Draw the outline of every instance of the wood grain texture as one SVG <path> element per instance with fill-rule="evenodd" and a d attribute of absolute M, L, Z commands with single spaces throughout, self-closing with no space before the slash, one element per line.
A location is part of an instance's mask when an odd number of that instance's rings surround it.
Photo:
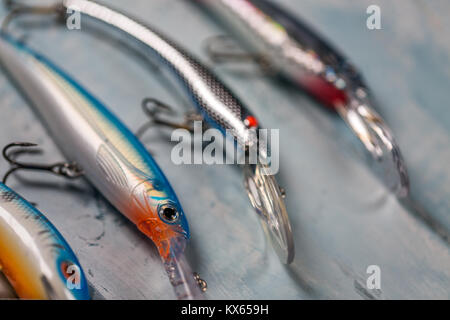
<path fill-rule="evenodd" d="M 322 108 L 303 93 L 252 71 L 238 72 L 225 67 L 213 67 L 218 74 L 252 110 L 266 127 L 280 129 L 281 168 L 278 179 L 287 192 L 286 201 L 295 234 L 296 258 L 290 267 L 282 266 L 266 241 L 244 191 L 241 171 L 231 166 L 176 166 L 170 160 L 170 131 L 156 128 L 148 132 L 143 140 L 171 182 L 188 216 L 192 234 L 189 256 L 194 269 L 208 282 L 207 299 L 414 299 L 448 299 L 450 295 L 450 257 L 447 236 L 450 232 L 450 116 L 448 109 L 450 76 L 449 3 L 444 0 L 423 1 L 391 0 L 284 0 L 279 2 L 305 19 L 338 45 L 362 70 L 378 101 L 379 110 L 393 130 L 404 154 L 411 175 L 412 199 L 420 213 L 399 202 L 387 192 L 361 159 L 359 145 L 340 119 Z M 70 243 L 85 269 L 95 298 L 118 299 L 173 299 L 173 294 L 154 246 L 129 222 L 116 211 L 86 181 L 67 182 L 57 177 L 34 173 L 22 174 L 10 179 L 9 185 L 30 201 L 35 201 Z M 141 59 L 125 50 L 123 46 L 85 28 L 82 21 L 82 30 L 74 31 L 51 25 L 35 25 L 26 29 L 15 24 L 12 29 L 16 35 L 26 34 L 30 46 L 42 52 L 72 75 L 110 108 L 129 126 L 137 129 L 144 121 L 140 106 L 141 99 L 150 95 L 178 107 L 184 103 L 177 92 Z M 173 0 L 132 1 L 106 1 L 156 26 L 208 63 L 201 46 L 207 37 L 225 32 L 187 1 Z M 37 142 L 45 151 L 41 161 L 59 161 L 62 156 L 26 101 L 2 72 L 0 78 L 0 146 L 15 141 Z M 382 30 L 370 31 L 365 27 L 366 7 L 376 3 L 382 8 Z M 381 290 L 368 290 L 366 268 L 373 264 L 380 266 L 382 275 Z M 0 173 L 8 167 L 0 160 Z"/>

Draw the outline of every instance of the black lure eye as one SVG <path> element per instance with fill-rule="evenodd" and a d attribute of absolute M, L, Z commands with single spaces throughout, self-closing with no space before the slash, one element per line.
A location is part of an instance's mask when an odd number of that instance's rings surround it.
<path fill-rule="evenodd" d="M 178 219 L 179 215 L 178 211 L 174 208 L 171 206 L 165 206 L 160 209 L 160 214 L 162 218 L 168 222 L 172 223 L 176 221 Z"/>

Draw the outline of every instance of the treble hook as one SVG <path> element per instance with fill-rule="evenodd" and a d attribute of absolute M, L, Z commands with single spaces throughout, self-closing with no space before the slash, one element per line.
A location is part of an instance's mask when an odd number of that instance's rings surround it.
<path fill-rule="evenodd" d="M 146 123 L 138 129 L 135 135 L 140 138 L 153 124 L 165 126 L 170 127 L 176 129 L 185 129 L 192 132 L 193 131 L 193 127 L 192 123 L 195 121 L 201 121 L 202 119 L 201 115 L 194 113 L 187 113 L 185 116 L 184 121 L 180 122 L 175 121 L 171 121 L 166 118 L 160 116 L 161 113 L 165 113 L 169 115 L 174 115 L 175 113 L 172 107 L 154 98 L 148 97 L 143 99 L 142 103 L 142 107 L 143 111 L 150 119 L 150 121 Z"/>
<path fill-rule="evenodd" d="M 10 11 L 6 17 L 5 17 L 1 26 L 1 31 L 6 32 L 8 27 L 12 20 L 18 16 L 25 14 L 36 14 L 43 15 L 56 14 L 61 17 L 65 16 L 64 15 L 64 7 L 62 2 L 56 3 L 52 5 L 44 6 L 34 6 L 30 5 L 14 0 L 3 0 L 4 6 Z"/>
<path fill-rule="evenodd" d="M 28 148 L 37 146 L 37 144 L 25 142 L 15 142 L 7 145 L 3 148 L 2 153 L 4 159 L 10 163 L 11 167 L 6 173 L 3 178 L 3 184 L 5 184 L 8 177 L 14 172 L 20 170 L 32 170 L 47 171 L 57 175 L 65 177 L 69 179 L 74 179 L 83 176 L 83 171 L 78 167 L 76 163 L 61 162 L 49 165 L 29 163 L 20 162 L 11 158 L 12 153 L 8 153 L 8 150 L 14 147 Z"/>

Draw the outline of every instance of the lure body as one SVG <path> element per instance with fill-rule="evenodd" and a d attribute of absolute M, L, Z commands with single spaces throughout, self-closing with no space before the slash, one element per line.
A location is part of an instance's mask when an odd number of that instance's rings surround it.
<path fill-rule="evenodd" d="M 257 138 L 252 128 L 256 128 L 258 124 L 255 118 L 237 97 L 221 82 L 217 78 L 212 72 L 189 54 L 155 29 L 135 19 L 93 1 L 77 0 L 68 0 L 63 2 L 65 7 L 75 9 L 81 13 L 86 20 L 90 18 L 107 24 L 131 36 L 143 44 L 171 70 L 187 91 L 199 111 L 207 122 L 224 133 L 227 129 L 231 131 L 239 146 L 243 147 L 256 145 Z"/>
<path fill-rule="evenodd" d="M 181 83 L 200 113 L 208 124 L 218 129 L 224 134 L 228 131 L 232 134 L 239 154 L 243 155 L 251 148 L 258 148 L 259 156 L 265 160 L 269 159 L 269 150 L 262 145 L 258 146 L 257 128 L 259 128 L 257 119 L 248 110 L 243 104 L 212 72 L 179 46 L 152 27 L 129 17 L 124 14 L 93 1 L 77 0 L 65 0 L 62 5 L 68 9 L 73 9 L 80 13 L 86 22 L 90 19 L 107 25 L 125 34 L 139 43 L 144 49 L 146 54 L 150 53 L 157 57 L 175 76 Z M 247 189 L 253 205 L 264 223 L 268 224 L 269 234 L 277 252 L 284 263 L 292 262 L 294 255 L 294 248 L 291 228 L 281 193 L 273 175 L 268 175 L 265 167 L 257 165 L 245 171 L 246 179 L 246 186 L 259 184 L 259 188 Z M 263 180 L 266 185 L 260 185 Z"/>
<path fill-rule="evenodd" d="M 161 170 L 145 148 L 123 123 L 116 117 L 99 101 L 60 69 L 45 58 L 4 34 L 0 41 L 0 60 L 11 76 L 33 103 L 41 118 L 68 160 L 76 162 L 84 172 L 84 176 L 124 215 L 155 243 L 179 298 L 199 298 L 201 294 L 192 276 L 192 272 L 186 276 L 183 272 L 188 269 L 183 252 L 190 235 L 187 221 L 180 204 L 172 188 Z"/>
<path fill-rule="evenodd" d="M 20 298 L 27 299 L 90 299 L 86 277 L 75 255 L 68 244 L 57 230 L 45 216 L 29 203 L 8 187 L 0 182 L 0 268 Z"/>
<path fill-rule="evenodd" d="M 349 99 L 349 93 L 356 88 L 367 90 L 360 76 L 344 56 L 299 20 L 275 4 L 264 0 L 221 0 L 217 1 L 203 0 L 193 0 L 205 5 L 222 18 L 224 22 L 231 26 L 234 32 L 252 52 L 257 52 L 265 55 L 271 68 L 305 88 L 313 95 L 327 106 L 334 109 L 339 104 L 346 104 Z M 346 90 L 349 85 L 351 90 Z"/>
<path fill-rule="evenodd" d="M 347 58 L 300 20 L 273 2 L 266 0 L 192 0 L 206 8 L 228 26 L 241 43 L 250 51 L 261 56 L 268 65 L 269 69 L 298 85 L 326 106 L 338 112 L 358 137 L 375 161 L 375 168 L 386 184 L 391 189 L 400 197 L 407 196 L 409 188 L 409 181 L 404 162 L 399 149 L 390 131 L 381 118 L 373 109 L 369 91 L 360 74 Z"/>

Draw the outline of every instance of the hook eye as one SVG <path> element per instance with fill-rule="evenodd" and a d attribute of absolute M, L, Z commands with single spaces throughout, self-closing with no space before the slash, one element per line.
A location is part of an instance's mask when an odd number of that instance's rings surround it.
<path fill-rule="evenodd" d="M 142 99 L 142 106 L 143 110 L 150 118 L 154 118 L 158 112 L 163 112 L 167 114 L 172 114 L 174 113 L 172 108 L 168 105 L 154 98 L 149 97 Z"/>

